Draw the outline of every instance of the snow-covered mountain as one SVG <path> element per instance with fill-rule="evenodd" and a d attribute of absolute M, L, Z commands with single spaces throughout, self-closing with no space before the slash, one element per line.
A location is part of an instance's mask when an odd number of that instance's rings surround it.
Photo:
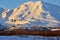
<path fill-rule="evenodd" d="M 32 1 L 24 3 L 23 4 L 16 8 L 11 10 L 12 9 L 7 9 L 0 13 L 1 15 L 0 16 L 2 19 L 3 20 L 0 19 L 1 24 L 5 25 L 6 26 L 10 26 L 23 27 L 35 26 L 39 25 L 37 26 L 48 27 L 56 27 L 60 26 L 60 17 L 59 19 L 60 15 L 60 7 L 47 3 L 46 3 L 39 1 L 35 2 Z M 0 10 L 1 10 L 1 9 L 0 8 Z"/>

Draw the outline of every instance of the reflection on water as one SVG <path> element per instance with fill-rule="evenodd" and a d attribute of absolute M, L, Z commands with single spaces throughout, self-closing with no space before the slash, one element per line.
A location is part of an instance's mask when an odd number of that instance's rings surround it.
<path fill-rule="evenodd" d="M 38 36 L 33 36 L 23 35 L 25 36 L 22 35 L 20 36 L 0 36 L 0 40 L 60 40 L 60 37 L 50 37 Z"/>

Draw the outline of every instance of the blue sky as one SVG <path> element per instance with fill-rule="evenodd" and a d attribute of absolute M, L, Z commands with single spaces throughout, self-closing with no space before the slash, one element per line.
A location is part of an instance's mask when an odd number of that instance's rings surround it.
<path fill-rule="evenodd" d="M 25 2 L 31 1 L 29 0 L 0 0 L 0 7 L 2 7 L 6 9 L 8 8 L 12 9 L 15 8 Z M 60 6 L 60 0 L 43 0 L 41 1 L 47 2 Z M 38 0 L 34 0 L 32 1 L 36 1 Z"/>
<path fill-rule="evenodd" d="M 30 1 L 28 0 L 24 0 L 26 1 L 22 0 L 17 0 L 19 1 L 15 0 L 1 0 L 0 3 L 0 7 L 7 8 L 14 8 L 25 2 Z"/>

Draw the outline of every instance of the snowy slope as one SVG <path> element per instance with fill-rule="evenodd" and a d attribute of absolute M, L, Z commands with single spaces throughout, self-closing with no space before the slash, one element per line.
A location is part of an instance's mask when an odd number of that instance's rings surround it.
<path fill-rule="evenodd" d="M 3 19 L 2 18 L 2 14 L 5 9 L 4 9 L 0 7 L 0 25 L 2 23 Z"/>
<path fill-rule="evenodd" d="M 6 26 L 13 26 L 11 25 L 18 27 L 22 27 L 22 26 L 26 27 L 31 26 L 35 26 L 39 25 L 37 26 L 48 27 L 53 27 L 57 26 L 55 27 L 60 26 L 60 20 L 59 15 L 60 17 L 60 10 L 59 12 L 60 8 L 60 7 L 47 3 L 46 3 L 39 1 L 35 2 L 29 1 L 31 2 L 27 2 L 14 9 L 10 10 L 10 9 L 5 10 L 2 14 L 2 20 L 4 20 L 3 23 L 0 24 L 4 24 Z"/>

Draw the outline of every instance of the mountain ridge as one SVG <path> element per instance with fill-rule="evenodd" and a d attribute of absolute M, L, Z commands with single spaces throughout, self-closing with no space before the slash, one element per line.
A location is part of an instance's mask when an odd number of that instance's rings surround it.
<path fill-rule="evenodd" d="M 51 14 L 52 11 L 50 11 L 50 9 L 48 8 L 49 5 L 46 7 L 47 3 L 46 4 L 40 1 L 37 1 L 37 2 L 27 2 L 27 3 L 25 3 L 20 6 L 14 9 L 12 11 L 9 8 L 5 14 L 4 12 L 2 13 L 2 17 L 5 22 L 5 25 L 11 26 L 12 25 L 18 26 L 18 25 L 21 26 L 22 25 L 22 26 L 33 26 L 33 25 L 39 25 L 39 26 L 58 26 L 58 24 L 60 24 L 60 21 L 57 21 Z M 30 7 L 28 7 L 29 5 Z M 36 9 L 37 7 L 38 9 Z M 25 9 L 25 8 L 27 8 Z M 39 13 L 37 14 L 37 13 Z M 4 16 L 4 15 L 6 15 Z M 8 17 L 8 16 L 10 16 Z M 18 16 L 20 16 L 18 17 Z M 30 4 L 29 3 L 30 3 Z M 25 4 L 26 4 L 26 5 Z M 45 5 L 44 5 L 45 4 Z M 38 5 L 39 5 L 39 6 Z M 45 7 L 45 8 L 44 8 Z M 51 7 L 50 7 L 51 8 Z M 52 10 L 52 9 L 51 9 Z M 54 9 L 53 9 L 54 10 Z M 57 9 L 58 10 L 58 9 Z M 50 17 L 50 18 L 49 18 Z"/>

